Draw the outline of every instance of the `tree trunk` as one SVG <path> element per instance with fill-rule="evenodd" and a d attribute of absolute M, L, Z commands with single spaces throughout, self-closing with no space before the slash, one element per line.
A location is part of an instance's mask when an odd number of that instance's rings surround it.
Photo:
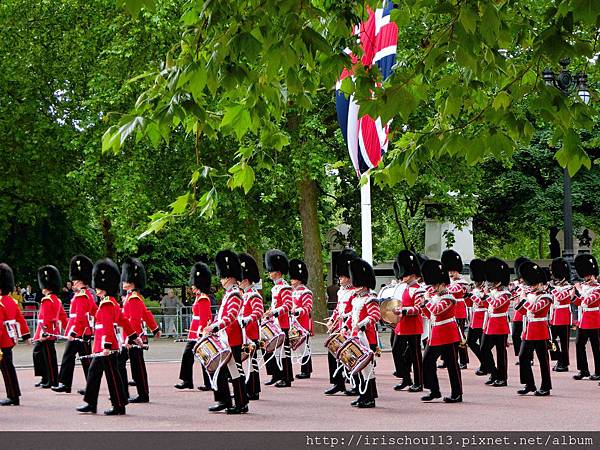
<path fill-rule="evenodd" d="M 322 253 L 322 246 L 317 206 L 318 196 L 318 188 L 316 182 L 308 177 L 308 174 L 303 174 L 301 179 L 298 185 L 299 189 L 299 210 L 301 221 L 303 240 L 304 257 L 309 273 L 309 286 L 313 292 L 314 296 L 313 318 L 320 320 L 327 316 L 327 300 L 326 289 L 324 279 L 324 273 Z"/>
<path fill-rule="evenodd" d="M 101 220 L 102 231 L 103 237 L 105 243 L 106 251 L 106 256 L 112 259 L 114 259 L 116 255 L 115 237 L 112 231 L 112 223 L 109 217 L 103 217 Z"/>

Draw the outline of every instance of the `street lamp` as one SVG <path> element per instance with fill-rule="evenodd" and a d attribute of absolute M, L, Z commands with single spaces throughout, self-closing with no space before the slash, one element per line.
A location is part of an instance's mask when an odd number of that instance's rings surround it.
<path fill-rule="evenodd" d="M 574 75 L 567 69 L 570 63 L 570 58 L 565 58 L 559 62 L 562 67 L 561 71 L 556 75 L 549 67 L 543 71 L 542 76 L 546 86 L 554 87 L 560 91 L 563 95 L 567 96 L 572 95 L 575 91 L 578 98 L 586 105 L 590 104 L 591 96 L 587 84 L 587 74 L 581 71 Z M 572 202 L 571 187 L 571 178 L 568 172 L 567 167 L 563 171 L 564 219 L 564 236 L 563 257 L 573 266 L 574 253 L 573 244 Z"/>

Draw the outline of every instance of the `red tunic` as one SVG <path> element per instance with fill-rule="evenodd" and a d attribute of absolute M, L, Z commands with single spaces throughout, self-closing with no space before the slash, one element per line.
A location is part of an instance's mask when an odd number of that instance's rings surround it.
<path fill-rule="evenodd" d="M 369 345 L 377 345 L 378 341 L 377 337 L 376 324 L 381 318 L 379 304 L 375 295 L 367 290 L 355 291 L 351 298 L 352 308 L 351 315 L 348 319 L 346 326 L 352 330 L 352 335 L 357 336 L 361 328 L 365 327 L 365 334 L 368 341 Z"/>
<path fill-rule="evenodd" d="M 260 332 L 259 327 L 260 321 L 264 313 L 264 309 L 263 300 L 259 292 L 250 286 L 243 294 L 243 305 L 240 315 L 241 313 L 242 318 L 249 318 L 250 320 L 245 326 L 245 332 L 247 338 L 255 341 L 259 339 Z"/>
<path fill-rule="evenodd" d="M 340 330 L 351 313 L 352 307 L 351 298 L 355 290 L 355 288 L 351 286 L 341 286 L 337 294 L 337 305 L 331 317 L 331 321 L 333 322 L 332 333 L 336 332 Z"/>
<path fill-rule="evenodd" d="M 272 299 L 271 308 L 273 312 L 277 311 L 278 322 L 283 331 L 289 329 L 289 313 L 293 306 L 292 297 L 292 289 L 284 279 L 279 279 L 274 282 L 275 283 L 271 290 L 272 294 Z"/>
<path fill-rule="evenodd" d="M 420 306 L 422 297 L 425 291 L 419 284 L 417 281 L 413 281 L 407 285 L 402 294 L 401 303 L 402 310 L 406 310 L 406 314 L 400 316 L 394 331 L 396 335 L 419 335 L 423 333 L 423 323 Z"/>
<path fill-rule="evenodd" d="M 51 334 L 60 334 L 60 326 L 61 322 L 66 324 L 66 314 L 59 298 L 53 293 L 42 298 L 38 315 L 38 325 L 34 336 L 34 340 L 39 340 L 43 332 Z M 48 340 L 55 340 L 55 337 L 49 337 Z"/>
<path fill-rule="evenodd" d="M 515 283 L 515 288 L 512 292 L 513 296 L 512 300 L 515 307 L 523 298 L 526 297 L 530 290 L 529 286 L 516 282 Z M 515 322 L 522 322 L 523 318 L 523 311 L 515 309 L 512 321 Z"/>
<path fill-rule="evenodd" d="M 71 301 L 69 318 L 65 330 L 65 334 L 74 337 L 91 336 L 93 333 L 93 326 L 91 323 L 91 319 L 95 314 L 97 307 L 94 301 L 93 295 L 89 289 L 84 288 L 75 294 Z"/>
<path fill-rule="evenodd" d="M 432 296 L 430 301 L 422 306 L 423 313 L 431 320 L 431 330 L 428 345 L 433 346 L 438 346 L 455 343 L 460 341 L 460 335 L 457 323 L 455 317 L 455 297 L 446 291 L 441 294 L 436 294 Z"/>
<path fill-rule="evenodd" d="M 566 325 L 570 326 L 572 324 L 571 305 L 571 295 L 572 285 L 566 284 L 561 286 L 557 286 L 552 290 L 553 304 L 551 310 L 551 318 L 550 323 L 551 325 L 560 326 Z"/>
<path fill-rule="evenodd" d="M 226 291 L 221 302 L 220 308 L 218 312 L 217 319 L 212 325 L 220 330 L 225 330 L 229 346 L 233 347 L 242 345 L 242 333 L 238 318 L 242 303 L 242 295 L 237 285 L 234 285 Z"/>
<path fill-rule="evenodd" d="M 132 291 L 128 293 L 123 302 L 123 306 L 122 311 L 124 316 L 130 323 L 136 334 L 145 340 L 147 339 L 145 331 L 143 327 L 144 324 L 149 327 L 154 336 L 159 331 L 159 327 L 156 322 L 152 313 L 147 308 L 140 293 L 136 291 Z M 129 334 L 123 331 L 123 340 L 125 340 Z"/>
<path fill-rule="evenodd" d="M 313 306 L 313 295 L 312 291 L 302 284 L 292 291 L 292 295 L 293 309 L 300 312 L 299 316 L 297 316 L 297 321 L 305 330 L 309 331 L 312 329 L 311 324 L 311 317 Z"/>
<path fill-rule="evenodd" d="M 456 301 L 455 308 L 455 315 L 456 319 L 467 319 L 467 305 L 465 302 L 465 297 L 469 289 L 468 283 L 462 278 L 457 279 L 453 279 L 447 289 L 450 294 L 454 297 Z"/>
<path fill-rule="evenodd" d="M 482 289 L 477 287 L 472 290 L 471 295 L 471 299 L 473 304 L 473 308 L 472 319 L 470 324 L 470 328 L 477 329 L 483 329 L 483 327 L 488 306 L 488 301 L 487 294 L 484 293 Z"/>
<path fill-rule="evenodd" d="M 483 332 L 489 335 L 508 335 L 510 332 L 508 318 L 508 311 L 512 296 L 508 290 L 504 290 L 500 291 L 492 289 L 487 298 L 488 300 L 488 306 Z"/>
<path fill-rule="evenodd" d="M 93 352 L 98 353 L 104 349 L 119 350 L 120 344 L 117 337 L 117 332 L 116 325 L 121 326 L 130 343 L 138 337 L 129 321 L 124 317 L 118 304 L 114 297 L 104 297 L 98 307 L 95 317 L 94 341 Z"/>
<path fill-rule="evenodd" d="M 210 323 L 212 319 L 211 302 L 209 297 L 204 292 L 199 294 L 196 294 L 195 301 L 192 307 L 192 320 L 190 324 L 188 335 L 188 339 L 198 339 L 203 329 Z"/>
<path fill-rule="evenodd" d="M 20 336 L 24 340 L 30 339 L 30 331 L 17 302 L 9 295 L 4 296 L 0 297 L 0 306 L 4 313 L 3 319 L 0 319 L 0 333 L 2 333 L 0 339 L 0 348 L 13 348 Z"/>
<path fill-rule="evenodd" d="M 548 340 L 550 337 L 548 321 L 548 316 L 550 308 L 552 304 L 552 296 L 546 293 L 531 293 L 527 295 L 527 300 L 520 309 L 522 313 L 527 314 L 524 318 L 524 329 L 522 335 L 522 340 Z"/>
<path fill-rule="evenodd" d="M 575 299 L 574 304 L 580 307 L 580 317 L 578 325 L 580 329 L 596 329 L 600 328 L 600 283 L 595 282 L 593 283 L 583 283 L 581 295 Z"/>

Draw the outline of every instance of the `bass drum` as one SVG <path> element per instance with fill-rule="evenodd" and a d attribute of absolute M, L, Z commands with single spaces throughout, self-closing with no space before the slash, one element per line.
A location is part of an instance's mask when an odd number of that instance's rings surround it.
<path fill-rule="evenodd" d="M 232 356 L 230 348 L 225 346 L 217 336 L 213 335 L 208 335 L 201 339 L 196 346 L 194 355 L 209 373 L 213 373 L 221 366 L 228 363 Z"/>
<path fill-rule="evenodd" d="M 400 315 L 395 313 L 396 308 L 401 307 L 401 300 L 395 299 L 384 299 L 380 304 L 381 320 L 390 325 L 396 325 L 400 319 Z"/>

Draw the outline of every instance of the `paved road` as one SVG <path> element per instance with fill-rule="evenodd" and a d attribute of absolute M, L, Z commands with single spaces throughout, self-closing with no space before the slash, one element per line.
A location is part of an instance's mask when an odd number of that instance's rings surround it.
<path fill-rule="evenodd" d="M 322 392 L 328 385 L 326 356 L 321 354 L 314 357 L 315 375 L 309 380 L 297 380 L 290 389 L 263 388 L 260 401 L 250 403 L 250 414 L 239 416 L 227 416 L 222 413 L 209 413 L 206 408 L 213 403 L 212 392 L 178 391 L 172 387 L 177 381 L 179 363 L 154 361 L 148 364 L 152 404 L 128 406 L 128 416 L 118 418 L 77 414 L 74 408 L 83 402 L 78 394 L 58 394 L 32 387 L 36 380 L 30 368 L 18 369 L 23 393 L 22 406 L 0 408 L 1 430 L 150 430 L 155 431 L 242 430 L 337 430 L 342 431 L 365 430 L 552 430 L 557 428 L 565 430 L 596 430 L 598 423 L 598 401 L 600 397 L 600 385 L 591 381 L 572 381 L 572 373 L 553 373 L 554 388 L 550 397 L 519 397 L 515 391 L 519 388 L 517 367 L 510 355 L 509 387 L 493 388 L 484 385 L 485 377 L 476 377 L 473 372 L 475 364 L 463 372 L 465 403 L 450 405 L 440 403 L 424 404 L 419 400 L 420 394 L 392 391 L 397 380 L 392 376 L 392 361 L 389 352 L 378 359 L 377 376 L 379 396 L 376 409 L 358 410 L 349 406 L 351 398 L 341 395 L 326 397 Z M 149 354 L 152 359 L 178 359 L 182 347 L 165 341 L 154 346 Z M 106 387 L 103 381 L 99 405 L 100 410 L 109 405 Z M 440 369 L 442 392 L 449 393 L 447 375 Z M 21 345 L 17 351 L 19 359 L 25 361 L 30 349 Z M 75 388 L 83 387 L 82 371 L 76 367 Z M 196 378 L 200 381 L 199 370 L 196 366 Z M 536 365 L 535 376 L 540 379 Z"/>

